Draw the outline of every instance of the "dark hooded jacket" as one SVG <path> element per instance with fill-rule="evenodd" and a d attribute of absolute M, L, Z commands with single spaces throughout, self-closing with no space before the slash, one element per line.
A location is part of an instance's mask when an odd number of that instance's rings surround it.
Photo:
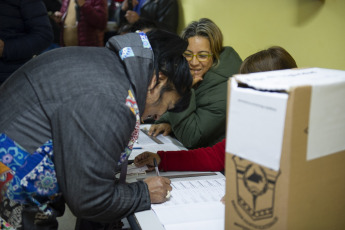
<path fill-rule="evenodd" d="M 121 169 L 118 165 L 121 154 L 127 145 L 136 124 L 136 118 L 125 103 L 129 88 L 132 89 L 140 111 L 144 110 L 148 86 L 153 75 L 153 53 L 151 49 L 143 47 L 143 43 L 138 34 L 128 34 L 111 38 L 107 47 L 69 47 L 56 49 L 41 55 L 27 63 L 13 74 L 0 90 L 0 133 L 4 133 L 28 151 L 32 152 L 48 140 L 52 139 L 54 148 L 54 163 L 58 181 L 63 197 L 74 215 L 96 221 L 103 222 L 110 222 L 127 216 L 131 213 L 150 208 L 150 197 L 146 183 L 141 181 L 129 184 L 114 183 L 115 174 Z M 119 56 L 119 51 L 125 47 L 131 47 L 135 55 L 122 60 Z"/>

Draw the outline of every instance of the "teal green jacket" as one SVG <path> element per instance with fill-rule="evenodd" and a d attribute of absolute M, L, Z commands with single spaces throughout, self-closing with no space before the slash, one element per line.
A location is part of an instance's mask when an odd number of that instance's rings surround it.
<path fill-rule="evenodd" d="M 211 146 L 225 138 L 226 122 L 227 81 L 233 74 L 237 74 L 242 61 L 237 52 L 231 47 L 225 47 L 220 56 L 220 62 L 216 67 L 212 67 L 205 75 L 203 80 L 196 89 L 192 90 L 192 95 L 189 107 L 185 111 L 177 113 L 169 112 L 165 113 L 156 123 L 169 123 L 176 138 L 187 148 L 191 149 L 195 148 Z"/>

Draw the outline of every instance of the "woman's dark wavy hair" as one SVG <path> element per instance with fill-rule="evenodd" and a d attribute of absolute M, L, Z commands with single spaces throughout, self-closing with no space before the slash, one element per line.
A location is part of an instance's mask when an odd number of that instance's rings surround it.
<path fill-rule="evenodd" d="M 191 95 L 192 77 L 190 73 L 189 67 L 188 63 L 182 54 L 186 49 L 189 43 L 181 39 L 178 35 L 162 30 L 155 29 L 147 32 L 147 36 L 152 48 L 154 55 L 154 68 L 156 75 L 157 81 L 157 85 L 159 78 L 159 72 L 163 73 L 168 79 L 167 84 L 162 88 L 158 102 L 160 101 L 164 92 L 171 91 L 176 89 L 177 93 L 181 96 L 180 100 L 176 103 L 175 108 L 169 111 L 174 112 L 179 112 L 185 110 L 189 105 Z"/>
<path fill-rule="evenodd" d="M 297 68 L 296 62 L 292 56 L 283 48 L 279 46 L 273 46 L 265 50 L 262 50 L 249 56 L 245 59 L 241 65 L 239 72 L 242 74 L 267 71 L 278 70 L 286 69 Z"/>

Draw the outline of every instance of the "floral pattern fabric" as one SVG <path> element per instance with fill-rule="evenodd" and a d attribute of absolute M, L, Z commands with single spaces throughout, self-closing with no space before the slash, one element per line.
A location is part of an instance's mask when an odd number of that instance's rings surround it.
<path fill-rule="evenodd" d="M 128 95 L 126 99 L 126 104 L 130 109 L 132 112 L 136 117 L 136 123 L 134 131 L 133 131 L 130 139 L 128 144 L 125 148 L 125 150 L 121 155 L 118 165 L 121 165 L 128 157 L 131 154 L 133 146 L 135 142 L 138 138 L 140 126 L 140 119 L 139 110 L 135 99 L 133 95 L 131 90 L 128 90 Z"/>
<path fill-rule="evenodd" d="M 13 207 L 18 205 L 19 209 L 23 205 L 36 206 L 46 215 L 52 215 L 52 212 L 47 204 L 57 201 L 61 196 L 58 185 L 53 160 L 53 147 L 51 139 L 31 154 L 4 134 L 0 134 L 0 200 L 2 204 L 0 208 L 2 221 L 3 223 L 9 222 L 10 225 L 16 226 L 20 225 L 20 214 L 15 219 L 14 217 L 17 213 Z M 6 206 L 7 202 L 12 204 Z M 0 228 L 5 228 L 4 224 Z"/>

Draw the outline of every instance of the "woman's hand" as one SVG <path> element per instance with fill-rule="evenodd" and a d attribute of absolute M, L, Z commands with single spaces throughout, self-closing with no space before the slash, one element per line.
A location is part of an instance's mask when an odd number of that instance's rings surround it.
<path fill-rule="evenodd" d="M 152 159 L 156 158 L 157 164 L 159 165 L 161 161 L 161 160 L 158 154 L 150 152 L 144 152 L 139 155 L 135 157 L 134 162 L 134 164 L 138 167 L 142 167 L 146 165 L 148 168 L 147 172 L 148 171 L 152 171 L 155 169 L 154 166 L 154 160 Z"/>
<path fill-rule="evenodd" d="M 156 136 L 161 133 L 165 136 L 169 135 L 171 132 L 172 131 L 171 126 L 169 123 L 159 123 L 161 124 L 157 124 L 151 125 L 151 126 L 148 132 L 149 135 Z"/>
<path fill-rule="evenodd" d="M 156 176 L 154 177 L 150 177 L 145 179 L 144 182 L 147 184 L 150 196 L 151 202 L 152 204 L 156 203 L 160 203 L 164 202 L 169 198 L 168 196 L 168 192 L 170 192 L 172 190 L 171 183 L 170 179 L 164 177 Z"/>
<path fill-rule="evenodd" d="M 58 11 L 54 12 L 54 13 L 51 17 L 57 24 L 61 23 L 62 19 L 62 13 L 59 11 Z"/>
<path fill-rule="evenodd" d="M 126 20 L 127 18 L 128 23 L 132 24 L 139 20 L 139 16 L 140 17 L 137 12 L 131 10 L 127 10 L 125 16 Z"/>

